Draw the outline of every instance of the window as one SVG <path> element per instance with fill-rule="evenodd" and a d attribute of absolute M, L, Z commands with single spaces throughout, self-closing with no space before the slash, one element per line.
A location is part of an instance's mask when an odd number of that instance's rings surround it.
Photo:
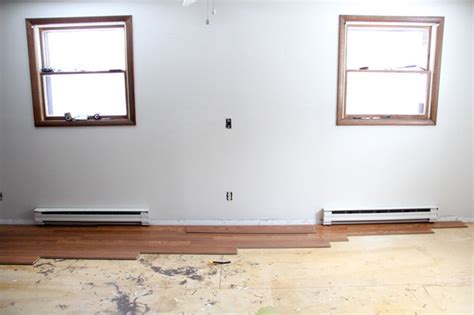
<path fill-rule="evenodd" d="M 340 17 L 339 42 L 339 63 L 337 109 L 337 125 L 436 125 L 439 81 L 444 17 L 391 17 L 369 16 L 350 16 L 344 15 Z"/>
<path fill-rule="evenodd" d="M 42 126 L 135 125 L 133 59 L 132 16 L 108 16 L 102 17 L 53 18 L 26 19 L 26 22 L 35 126 Z"/>

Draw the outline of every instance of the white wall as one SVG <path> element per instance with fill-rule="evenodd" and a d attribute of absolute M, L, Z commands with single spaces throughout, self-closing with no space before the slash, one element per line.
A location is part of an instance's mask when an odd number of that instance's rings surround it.
<path fill-rule="evenodd" d="M 3 121 L 4 115 L 0 114 L 0 192 L 4 192 L 4 173 L 5 167 L 3 163 L 4 157 L 4 153 L 3 144 L 5 135 L 5 131 L 3 129 Z M 6 64 L 4 60 L 4 46 L 3 41 L 0 40 L 0 113 L 4 112 L 3 111 L 4 105 L 4 83 L 3 85 L 4 80 L 5 70 L 4 68 Z M 0 1 L 0 38 L 3 38 L 3 33 L 5 29 L 4 22 L 4 5 Z M 0 218 L 4 217 L 3 216 L 3 212 L 4 202 L 0 201 Z"/>
<path fill-rule="evenodd" d="M 472 173 L 471 182 L 472 191 L 471 198 L 472 202 L 471 204 L 471 208 L 474 209 L 474 56 L 474 1 L 471 1 L 471 58 L 471 63 L 472 67 L 471 76 L 471 81 L 472 85 L 471 92 L 471 100 L 472 98 L 471 104 L 472 116 L 471 133 L 472 137 L 471 164 Z"/>
<path fill-rule="evenodd" d="M 78 1 L 73 3 L 51 2 L 10 2 L 6 7 L 4 20 L 9 29 L 3 36 L 6 73 L 14 73 L 5 83 L 4 135 L 5 141 L 4 172 L 7 185 L 4 219 L 30 219 L 32 208 L 39 206 L 133 207 L 149 206 L 153 220 L 255 220 L 312 221 L 317 211 L 326 206 L 368 206 L 439 205 L 443 216 L 472 216 L 472 138 L 471 69 L 472 21 L 470 2 L 458 1 L 334 1 L 217 1 L 218 13 L 212 26 L 204 26 L 205 2 L 183 9 L 177 1 L 90 2 Z M 137 127 L 70 128 L 35 128 L 33 122 L 24 19 L 28 17 L 133 14 L 134 21 Z M 441 15 L 446 17 L 438 123 L 435 127 L 420 126 L 408 127 L 335 127 L 338 14 L 427 15 Z M 224 129 L 224 119 L 232 116 L 234 127 L 231 131 Z M 225 202 L 225 191 L 234 191 L 234 202 Z"/>

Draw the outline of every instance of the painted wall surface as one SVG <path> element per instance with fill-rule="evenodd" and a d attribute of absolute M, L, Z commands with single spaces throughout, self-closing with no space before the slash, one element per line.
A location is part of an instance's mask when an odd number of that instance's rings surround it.
<path fill-rule="evenodd" d="M 471 196 L 472 204 L 471 208 L 474 209 L 474 1 L 471 1 L 471 58 L 471 64 L 472 68 L 471 75 L 471 81 L 472 85 L 471 92 L 471 96 L 472 102 L 471 100 L 472 120 L 471 128 L 472 142 L 472 151 L 471 161 L 472 175 L 471 180 L 472 192 Z"/>
<path fill-rule="evenodd" d="M 5 132 L 3 129 L 3 121 L 4 117 L 3 113 L 4 105 L 4 77 L 5 73 L 4 68 L 6 64 L 4 60 L 4 45 L 2 41 L 0 41 L 0 192 L 4 192 L 4 175 L 5 167 L 3 163 L 4 159 L 4 147 L 3 143 L 5 138 Z M 0 1 L 0 36 L 4 37 L 3 36 L 4 28 L 4 5 Z M 0 201 L 0 219 L 3 215 L 4 202 Z"/>
<path fill-rule="evenodd" d="M 56 207 L 150 207 L 153 222 L 183 220 L 272 220 L 311 222 L 322 207 L 438 205 L 443 216 L 472 217 L 472 67 L 465 67 L 472 62 L 472 15 L 469 1 L 282 1 L 218 1 L 218 14 L 209 27 L 205 25 L 205 1 L 183 9 L 177 1 L 85 2 L 8 2 L 5 7 L 3 44 L 5 73 L 15 73 L 5 81 L 3 120 L 5 196 L 3 219 L 31 219 L 32 209 L 39 206 Z M 24 19 L 31 17 L 111 15 L 133 14 L 135 59 L 137 127 L 50 128 L 34 128 Z M 338 14 L 401 15 L 446 16 L 441 81 L 438 126 L 339 126 L 335 126 L 337 69 Z M 232 117 L 234 129 L 224 129 L 226 117 Z M 234 201 L 225 201 L 225 191 L 233 191 Z"/>

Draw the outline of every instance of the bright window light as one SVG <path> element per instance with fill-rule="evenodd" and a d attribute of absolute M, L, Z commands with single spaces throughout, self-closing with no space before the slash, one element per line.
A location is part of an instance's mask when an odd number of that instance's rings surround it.
<path fill-rule="evenodd" d="M 426 29 L 416 28 L 412 29 L 406 28 L 387 27 L 383 28 L 365 27 L 349 27 L 347 41 L 347 69 L 359 69 L 363 67 L 368 67 L 368 69 L 377 69 L 381 70 L 392 69 L 399 69 L 416 67 L 425 69 L 427 66 L 428 48 L 428 41 L 429 31 Z"/>
<path fill-rule="evenodd" d="M 63 116 L 65 112 L 70 112 L 73 116 L 99 114 L 102 116 L 121 116 L 126 115 L 127 111 L 126 102 L 126 93 L 123 73 L 107 73 L 105 74 L 80 74 L 48 75 L 44 76 L 45 84 L 47 86 L 48 96 L 46 103 L 47 116 Z"/>
<path fill-rule="evenodd" d="M 425 73 L 377 73 L 355 72 L 349 72 L 347 75 L 347 87 L 346 114 L 351 115 L 421 115 L 425 114 L 425 105 L 427 98 L 427 83 L 428 75 Z"/>
<path fill-rule="evenodd" d="M 49 30 L 44 32 L 45 56 L 45 66 L 52 68 L 56 71 L 93 71 L 108 70 L 112 69 L 117 70 L 125 70 L 125 38 L 124 27 L 119 28 L 100 28 L 64 30 Z"/>

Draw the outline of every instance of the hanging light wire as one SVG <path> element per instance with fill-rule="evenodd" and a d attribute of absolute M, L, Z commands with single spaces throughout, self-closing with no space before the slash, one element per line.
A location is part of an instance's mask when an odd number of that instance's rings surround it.
<path fill-rule="evenodd" d="M 209 8 L 210 0 L 207 0 L 206 3 L 206 15 L 207 13 L 206 25 L 209 25 L 210 23 Z"/>

